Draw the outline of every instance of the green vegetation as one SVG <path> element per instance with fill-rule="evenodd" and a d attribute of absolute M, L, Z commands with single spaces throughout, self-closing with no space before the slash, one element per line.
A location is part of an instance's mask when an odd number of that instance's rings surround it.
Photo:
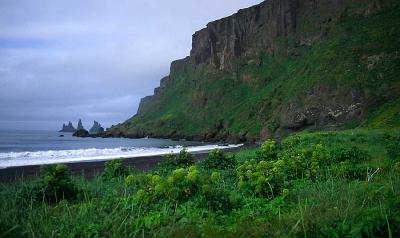
<path fill-rule="evenodd" d="M 165 161 L 152 171 L 140 172 L 125 168 L 120 160 L 108 162 L 103 174 L 92 180 L 71 176 L 64 165 L 46 166 L 38 178 L 0 184 L 0 236 L 5 237 L 400 237 L 400 156 L 399 151 L 400 131 L 358 129 L 352 130 L 310 133 L 304 132 L 286 138 L 280 142 L 271 140 L 265 141 L 259 148 L 243 150 L 234 154 L 226 154 L 214 149 L 205 160 L 196 163 L 186 151 L 174 156 L 166 156 Z"/>
<path fill-rule="evenodd" d="M 66 200 L 71 201 L 77 199 L 80 195 L 80 191 L 76 185 L 74 184 L 73 179 L 69 171 L 68 167 L 62 164 L 56 165 L 45 165 L 41 166 L 40 175 L 40 179 L 34 182 L 29 186 L 24 187 L 19 193 L 18 196 L 21 196 L 25 205 L 30 200 L 34 201 L 39 201 L 47 203 L 56 203 L 62 200 Z M 29 200 L 24 200 L 28 198 Z"/>
<path fill-rule="evenodd" d="M 209 153 L 208 158 L 201 162 L 201 166 L 206 170 L 218 169 L 222 169 L 233 168 L 236 164 L 235 156 L 232 154 L 223 154 L 220 150 L 216 149 L 214 150 L 213 150 Z"/>
<path fill-rule="evenodd" d="M 103 172 L 102 176 L 104 180 L 109 180 L 111 179 L 120 177 L 125 176 L 128 174 L 128 169 L 123 166 L 123 161 L 119 159 L 120 160 L 114 160 L 105 162 L 104 172 Z"/>
<path fill-rule="evenodd" d="M 161 166 L 167 168 L 165 169 L 170 169 L 178 167 L 189 166 L 194 164 L 194 157 L 189 153 L 185 150 L 182 150 L 179 154 L 175 155 L 169 155 L 165 156 L 165 158 Z"/>
<path fill-rule="evenodd" d="M 141 113 L 107 131 L 110 135 L 174 137 L 200 140 L 253 141 L 262 138 L 284 138 L 280 141 L 268 139 L 256 149 L 245 149 L 234 154 L 213 150 L 203 161 L 196 161 L 193 155 L 184 150 L 175 155 L 167 155 L 157 168 L 143 172 L 124 167 L 122 159 L 106 162 L 104 172 L 92 180 L 72 176 L 65 165 L 44 166 L 39 177 L 0 184 L 0 237 L 400 237 L 400 44 L 400 8 L 397 0 L 351 0 L 343 12 L 322 23 L 319 17 L 331 14 L 325 11 L 311 14 L 299 12 L 297 32 L 271 40 L 271 48 L 264 51 L 256 46 L 269 40 L 256 33 L 242 38 L 253 43 L 241 50 L 253 58 L 238 57 L 228 62 L 231 67 L 224 70 L 214 69 L 212 63 L 197 64 L 190 57 L 173 63 L 169 77 L 151 100 L 147 101 Z M 307 119 L 295 123 L 296 115 Z M 245 32 L 258 32 L 257 28 Z M 298 134 L 287 135 L 300 130 Z"/>

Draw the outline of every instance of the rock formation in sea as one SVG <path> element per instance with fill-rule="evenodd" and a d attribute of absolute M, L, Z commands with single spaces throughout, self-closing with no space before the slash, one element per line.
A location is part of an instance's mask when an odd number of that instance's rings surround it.
<path fill-rule="evenodd" d="M 92 134 L 97 134 L 105 131 L 104 130 L 104 129 L 99 122 L 95 121 L 94 120 L 93 126 L 90 128 L 89 133 Z"/>
<path fill-rule="evenodd" d="M 84 128 L 82 124 L 82 122 L 80 118 L 78 122 L 77 130 L 83 130 Z"/>
<path fill-rule="evenodd" d="M 76 130 L 72 124 L 73 123 L 69 122 L 68 125 L 63 124 L 62 129 L 58 132 L 75 132 Z"/>
<path fill-rule="evenodd" d="M 88 131 L 84 129 L 79 129 L 81 130 L 76 130 L 78 131 L 74 132 L 73 136 L 78 137 L 89 137 L 90 135 Z"/>

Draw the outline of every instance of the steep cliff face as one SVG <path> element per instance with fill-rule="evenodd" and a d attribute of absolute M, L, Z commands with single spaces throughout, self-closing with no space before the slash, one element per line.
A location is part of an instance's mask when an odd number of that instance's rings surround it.
<path fill-rule="evenodd" d="M 244 10 L 240 10 L 237 14 L 208 24 L 206 28 L 195 33 L 192 40 L 193 44 L 190 56 L 196 64 L 206 63 L 217 69 L 224 70 L 232 70 L 234 66 L 234 61 L 239 57 L 251 59 L 257 58 L 257 54 L 260 53 L 260 49 L 269 54 L 274 54 L 277 50 L 281 50 L 276 40 L 281 37 L 290 37 L 295 35 L 305 22 L 300 19 L 308 17 L 304 14 L 310 11 L 316 21 L 311 24 L 307 23 L 308 27 L 314 27 L 319 24 L 323 24 L 333 17 L 335 12 L 346 5 L 341 1 L 325 1 L 273 0 L 264 2 L 259 5 Z M 297 40 L 299 44 L 310 44 L 320 36 L 322 31 L 311 31 L 310 35 L 305 34 Z M 326 14 L 321 19 L 317 19 L 317 14 L 323 11 L 323 8 L 329 8 L 332 14 Z"/>
<path fill-rule="evenodd" d="M 181 137 L 200 140 L 215 140 L 248 141 L 266 137 L 281 136 L 291 132 L 311 128 L 338 127 L 350 122 L 358 124 L 381 105 L 397 99 L 399 95 L 399 30 L 400 14 L 398 1 L 392 0 L 268 0 L 230 16 L 210 23 L 206 27 L 193 35 L 191 53 L 187 58 L 171 63 L 170 75 L 162 79 L 159 87 L 154 90 L 154 95 L 142 98 L 137 115 L 127 121 L 108 130 L 105 135 L 132 136 Z"/>

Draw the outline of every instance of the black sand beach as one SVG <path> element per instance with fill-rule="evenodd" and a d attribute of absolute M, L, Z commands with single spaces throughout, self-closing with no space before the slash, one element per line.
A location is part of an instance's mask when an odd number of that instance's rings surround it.
<path fill-rule="evenodd" d="M 82 162 L 77 162 L 65 163 L 69 168 L 74 175 L 80 175 L 85 177 L 89 179 L 94 177 L 102 172 L 104 168 L 105 161 L 86 161 Z M 13 181 L 23 177 L 31 177 L 39 174 L 40 170 L 40 165 L 29 165 L 27 166 L 21 166 L 5 168 L 0 170 L 0 182 Z M 158 163 L 162 161 L 164 156 L 145 156 L 141 157 L 127 158 L 123 161 L 124 165 L 134 167 L 139 170 L 144 171 L 151 169 L 157 166 Z M 192 153 L 197 161 L 204 159 L 207 157 L 209 151 L 201 151 L 203 152 Z M 226 149 L 222 151 L 229 152 L 236 152 L 244 148 L 243 146 L 241 147 Z"/>

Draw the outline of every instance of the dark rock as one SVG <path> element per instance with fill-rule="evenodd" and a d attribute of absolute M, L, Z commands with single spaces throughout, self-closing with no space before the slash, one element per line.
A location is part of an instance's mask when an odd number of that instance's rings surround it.
<path fill-rule="evenodd" d="M 78 137 L 89 137 L 90 135 L 88 131 L 84 129 L 79 129 L 81 130 L 77 130 L 73 135 L 73 136 Z"/>
<path fill-rule="evenodd" d="M 289 132 L 301 130 L 311 126 L 318 128 L 324 126 L 334 125 L 339 126 L 348 121 L 359 119 L 362 115 L 362 110 L 365 99 L 361 96 L 362 94 L 354 89 L 331 87 L 320 85 L 318 85 L 313 87 L 310 93 L 305 97 L 300 100 L 298 99 L 289 104 L 289 106 L 283 109 L 280 114 L 280 121 L 279 121 L 281 129 L 287 129 Z"/>
<path fill-rule="evenodd" d="M 241 57 L 248 58 L 248 61 L 259 62 L 257 55 L 260 49 L 272 55 L 282 50 L 276 40 L 283 37 L 297 37 L 297 45 L 310 45 L 317 41 L 324 36 L 324 32 L 337 18 L 337 12 L 343 9 L 351 3 L 351 1 L 336 0 L 326 1 L 296 0 L 269 0 L 249 8 L 241 10 L 237 13 L 233 15 L 207 24 L 207 27 L 195 33 L 192 38 L 192 48 L 190 56 L 196 64 L 207 64 L 218 70 L 233 70 L 235 59 Z M 288 45 L 286 51 L 292 51 L 295 45 Z M 303 29 L 304 25 L 307 20 L 307 29 Z M 296 35 L 301 29 L 301 35 Z"/>

